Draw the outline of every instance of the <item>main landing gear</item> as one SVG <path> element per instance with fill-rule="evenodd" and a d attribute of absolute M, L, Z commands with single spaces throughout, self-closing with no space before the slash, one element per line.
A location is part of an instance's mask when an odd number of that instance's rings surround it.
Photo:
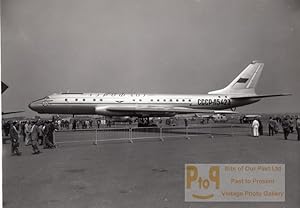
<path fill-rule="evenodd" d="M 145 117 L 141 118 L 138 118 L 138 127 L 157 127 L 157 125 L 155 123 L 154 124 L 152 120 L 150 121 L 149 117 Z"/>

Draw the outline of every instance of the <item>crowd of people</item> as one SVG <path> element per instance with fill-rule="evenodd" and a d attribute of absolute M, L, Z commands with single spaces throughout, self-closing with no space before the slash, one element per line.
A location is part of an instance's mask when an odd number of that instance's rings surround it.
<path fill-rule="evenodd" d="M 51 149 L 56 147 L 54 142 L 53 135 L 55 129 L 59 130 L 63 130 L 72 128 L 73 130 L 78 129 L 82 129 L 93 128 L 94 121 L 92 119 L 86 120 L 78 120 L 74 119 L 73 121 L 69 121 L 64 119 L 50 120 L 45 121 L 37 119 L 32 121 L 13 121 L 15 122 L 9 121 L 3 122 L 2 128 L 4 133 L 5 137 L 9 136 L 11 143 L 11 151 L 12 155 L 16 155 L 21 156 L 21 151 L 19 150 L 20 146 L 20 141 L 24 141 L 23 142 L 25 146 L 32 146 L 33 154 L 37 154 L 41 153 L 39 146 L 40 146 L 44 149 Z M 96 122 L 97 127 L 100 128 L 101 123 L 98 119 Z"/>
<path fill-rule="evenodd" d="M 107 127 L 111 127 L 112 123 L 111 120 L 99 120 L 101 119 L 93 120 L 92 119 L 86 120 L 78 120 L 74 119 L 71 123 L 72 127 L 71 126 L 72 130 L 81 129 L 96 128 L 100 128 L 101 125 L 106 125 Z M 96 126 L 93 125 L 96 124 Z"/>
<path fill-rule="evenodd" d="M 294 133 L 295 129 L 296 130 L 297 136 L 297 140 L 300 141 L 300 116 L 292 117 L 294 116 L 292 116 L 287 115 L 282 118 L 278 117 L 270 117 L 268 123 L 268 128 L 269 136 L 273 136 L 273 135 L 278 133 L 281 125 L 285 141 L 286 140 L 287 140 L 290 133 Z M 263 125 L 260 119 L 261 118 L 255 118 L 252 123 L 252 127 L 253 135 L 254 137 L 258 137 L 259 135 L 263 135 Z"/>
<path fill-rule="evenodd" d="M 53 121 L 46 121 L 36 120 L 32 121 L 23 121 L 5 122 L 3 125 L 4 132 L 7 137 L 9 135 L 5 133 L 9 125 L 9 134 L 11 142 L 11 154 L 21 156 L 21 151 L 19 150 L 20 144 L 20 140 L 22 140 L 26 146 L 32 146 L 33 154 L 37 154 L 41 153 L 39 146 L 41 146 L 45 149 L 51 149 L 56 147 L 54 142 L 53 133 L 55 130 L 55 125 Z"/>
<path fill-rule="evenodd" d="M 45 149 L 51 149 L 56 147 L 53 137 L 53 134 L 56 129 L 60 130 L 72 128 L 74 130 L 81 128 L 84 129 L 93 128 L 93 123 L 96 123 L 98 129 L 102 123 L 99 119 L 94 122 L 92 120 L 77 120 L 75 119 L 71 121 L 61 119 L 57 120 L 45 120 L 23 121 L 18 121 L 10 122 L 12 121 L 3 122 L 2 126 L 4 134 L 6 137 L 10 136 L 11 144 L 11 151 L 12 155 L 22 155 L 19 149 L 20 145 L 20 140 L 23 140 L 24 144 L 27 146 L 31 145 L 32 147 L 33 154 L 37 154 L 41 153 L 38 146 L 42 146 Z M 278 134 L 279 130 L 282 129 L 283 135 L 285 140 L 287 140 L 290 133 L 296 132 L 298 142 L 300 139 L 300 116 L 295 117 L 287 115 L 282 118 L 278 117 L 270 117 L 268 121 L 268 130 L 269 136 L 273 136 L 274 134 Z M 257 117 L 253 120 L 252 125 L 252 131 L 254 138 L 264 134 L 263 125 L 261 119 Z M 107 126 L 110 125 L 110 122 L 106 122 Z M 184 123 L 187 125 L 187 122 Z"/>
<path fill-rule="evenodd" d="M 80 128 L 82 129 L 93 128 L 93 121 L 92 119 L 88 120 L 78 120 L 74 119 L 72 122 L 72 129 L 75 130 Z M 98 124 L 99 123 L 97 120 L 97 123 L 98 129 L 100 126 L 100 124 Z"/>

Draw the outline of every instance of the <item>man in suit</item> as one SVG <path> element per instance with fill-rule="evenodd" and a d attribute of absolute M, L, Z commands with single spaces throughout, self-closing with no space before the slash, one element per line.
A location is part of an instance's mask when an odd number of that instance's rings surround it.
<path fill-rule="evenodd" d="M 276 122 L 271 116 L 269 119 L 269 136 L 273 136 L 275 131 L 276 126 Z"/>
<path fill-rule="evenodd" d="M 25 128 L 25 143 L 26 147 L 28 145 L 30 145 L 31 138 L 30 137 L 30 132 L 32 127 L 30 123 L 30 121 L 26 121 L 24 128 Z"/>
<path fill-rule="evenodd" d="M 18 149 L 19 145 L 19 137 L 18 132 L 16 127 L 17 123 L 18 122 L 13 122 L 13 124 L 10 129 L 11 146 L 11 151 L 12 155 L 16 155 L 20 156 L 21 154 Z"/>
<path fill-rule="evenodd" d="M 36 121 L 33 121 L 32 124 L 33 124 L 31 130 L 31 142 L 33 150 L 33 154 L 39 154 L 40 152 L 38 148 L 38 143 L 39 133 L 39 129 Z"/>
<path fill-rule="evenodd" d="M 284 134 L 284 139 L 287 140 L 288 138 L 288 136 L 290 132 L 290 125 L 288 117 L 289 116 L 285 116 L 283 121 L 282 122 L 282 127 Z"/>
<path fill-rule="evenodd" d="M 50 142 L 49 137 L 51 140 L 51 135 L 53 135 L 52 131 L 52 127 L 50 125 L 50 121 L 46 121 L 44 126 L 43 129 L 44 140 L 43 143 L 43 149 L 54 148 L 55 148 L 55 145 L 54 144 Z"/>
<path fill-rule="evenodd" d="M 48 137 L 49 143 L 51 144 L 51 148 L 55 148 L 56 147 L 54 143 L 54 134 L 53 136 L 55 129 L 54 121 L 53 120 L 49 122 Z"/>

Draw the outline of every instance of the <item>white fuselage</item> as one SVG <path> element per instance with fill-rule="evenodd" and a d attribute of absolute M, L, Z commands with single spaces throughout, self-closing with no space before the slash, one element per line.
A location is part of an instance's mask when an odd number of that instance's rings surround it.
<path fill-rule="evenodd" d="M 106 111 L 107 107 L 116 107 L 120 106 L 124 107 L 147 107 L 151 108 L 160 107 L 183 107 L 191 109 L 198 109 L 219 110 L 230 109 L 259 101 L 259 99 L 251 99 L 235 100 L 230 98 L 230 95 L 196 95 L 174 94 L 129 94 L 119 93 L 121 94 L 113 93 L 62 93 L 58 94 L 53 94 L 47 97 L 32 102 L 29 106 L 31 109 L 39 113 L 58 114 L 95 114 L 109 116 L 136 116 L 140 117 L 147 116 L 173 116 L 178 113 L 164 112 L 147 112 L 139 113 L 135 111 L 126 111 L 116 112 Z"/>
<path fill-rule="evenodd" d="M 114 93 L 65 93 L 53 94 L 44 98 L 35 101 L 29 104 L 29 108 L 39 113 L 58 114 L 95 114 L 107 116 L 158 117 L 169 117 L 178 114 L 203 113 L 221 113 L 215 111 L 220 111 L 228 109 L 234 109 L 237 107 L 247 105 L 256 102 L 265 97 L 285 96 L 288 94 L 279 94 L 257 95 L 255 92 L 255 87 L 261 75 L 264 64 L 256 61 L 253 61 L 228 85 L 225 88 L 208 92 L 208 94 L 197 95 L 181 94 L 136 94 Z M 228 111 L 222 113 L 233 113 Z"/>

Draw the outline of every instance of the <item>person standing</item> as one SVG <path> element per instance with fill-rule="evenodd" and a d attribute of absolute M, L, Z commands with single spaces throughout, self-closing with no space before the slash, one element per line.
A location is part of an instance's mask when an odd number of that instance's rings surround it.
<path fill-rule="evenodd" d="M 29 121 L 26 121 L 25 128 L 25 143 L 26 147 L 28 145 L 30 145 L 30 141 L 32 140 L 30 138 L 31 134 L 30 136 L 31 127 L 32 127 Z"/>
<path fill-rule="evenodd" d="M 188 126 L 188 121 L 185 117 L 184 121 L 186 129 Z"/>
<path fill-rule="evenodd" d="M 13 122 L 12 126 L 11 127 L 9 132 L 11 140 L 11 153 L 12 155 L 16 155 L 20 156 L 21 154 L 22 153 L 18 150 L 19 144 L 19 137 L 18 132 L 16 126 L 17 122 Z"/>
<path fill-rule="evenodd" d="M 270 116 L 269 123 L 269 136 L 273 136 L 275 131 L 276 125 L 276 121 L 271 117 Z"/>
<path fill-rule="evenodd" d="M 55 126 L 53 121 L 50 121 L 49 126 L 48 136 L 48 140 L 51 144 L 52 147 L 55 147 L 54 140 L 54 135 L 53 135 L 55 130 Z"/>
<path fill-rule="evenodd" d="M 40 122 L 38 126 L 38 131 L 39 135 L 38 133 L 39 141 L 39 145 L 43 145 L 43 139 L 44 141 L 43 136 L 43 129 L 44 125 L 43 122 Z"/>
<path fill-rule="evenodd" d="M 294 131 L 294 122 L 293 117 L 290 117 L 289 122 L 290 129 L 290 133 L 293 133 Z"/>
<path fill-rule="evenodd" d="M 284 139 L 287 140 L 288 138 L 288 136 L 290 132 L 290 125 L 289 121 L 287 117 L 284 117 L 283 121 L 282 122 L 282 126 L 284 135 Z"/>
<path fill-rule="evenodd" d="M 6 122 L 5 122 L 3 126 L 4 130 L 5 136 L 8 136 L 11 128 L 10 122 L 8 121 Z"/>
<path fill-rule="evenodd" d="M 258 132 L 259 130 L 259 135 L 263 135 L 263 125 L 260 119 L 257 119 L 259 123 L 259 127 Z"/>
<path fill-rule="evenodd" d="M 60 120 L 57 121 L 58 130 L 61 130 L 62 126 L 62 121 Z"/>
<path fill-rule="evenodd" d="M 296 121 L 296 125 L 297 137 L 298 141 L 300 141 L 300 117 L 298 116 L 297 115 Z"/>
<path fill-rule="evenodd" d="M 76 120 L 74 119 L 72 123 L 72 130 L 74 130 L 75 132 L 77 125 L 76 124 Z"/>
<path fill-rule="evenodd" d="M 258 137 L 259 135 L 259 121 L 256 119 L 254 119 L 252 123 L 253 135 L 254 137 Z"/>
<path fill-rule="evenodd" d="M 107 127 L 109 127 L 110 129 L 111 125 L 111 120 L 109 118 L 107 121 Z"/>
<path fill-rule="evenodd" d="M 278 134 L 279 130 L 279 124 L 277 120 L 278 119 L 273 119 L 274 123 L 274 130 L 275 134 Z"/>
<path fill-rule="evenodd" d="M 43 139 L 44 137 L 43 145 L 43 149 L 54 148 L 54 146 L 49 140 L 50 130 L 50 126 L 49 121 L 46 121 L 43 128 Z"/>
<path fill-rule="evenodd" d="M 39 129 L 36 121 L 33 121 L 33 124 L 31 128 L 31 143 L 33 150 L 33 154 L 39 154 L 40 152 L 38 148 L 39 131 Z"/>
<path fill-rule="evenodd" d="M 25 121 L 21 122 L 20 134 L 22 137 L 23 142 L 25 142 L 26 135 L 25 132 L 25 122 L 23 122 Z"/>

